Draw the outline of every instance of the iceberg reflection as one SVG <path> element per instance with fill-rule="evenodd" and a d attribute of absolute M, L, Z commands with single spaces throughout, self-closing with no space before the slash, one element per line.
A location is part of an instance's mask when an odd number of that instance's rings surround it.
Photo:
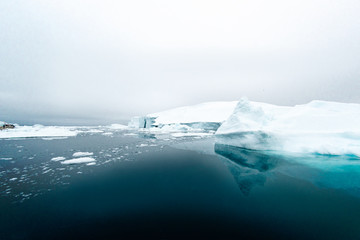
<path fill-rule="evenodd" d="M 257 186 L 263 186 L 266 181 L 266 173 L 271 170 L 277 167 L 280 161 L 280 159 L 270 156 L 261 152 L 227 145 L 219 144 L 215 144 L 214 150 L 216 154 L 222 156 L 222 160 L 227 167 L 233 176 L 239 187 L 242 193 L 246 196 L 250 194 L 251 189 Z"/>
<path fill-rule="evenodd" d="M 228 168 L 238 185 L 241 191 L 244 195 L 248 195 L 254 186 L 262 186 L 265 184 L 267 177 L 270 177 L 269 172 L 273 174 L 282 174 L 297 179 L 306 181 L 321 188 L 340 189 L 360 198 L 360 161 L 352 156 L 337 156 L 315 155 L 282 155 L 271 152 L 251 150 L 217 143 L 214 148 L 216 154 L 220 155 L 223 162 Z"/>

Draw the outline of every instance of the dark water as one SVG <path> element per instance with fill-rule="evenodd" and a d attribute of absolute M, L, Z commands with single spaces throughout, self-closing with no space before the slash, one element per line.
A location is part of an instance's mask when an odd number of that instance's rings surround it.
<path fill-rule="evenodd" d="M 0 239 L 136 239 L 140 238 L 173 239 L 360 239 L 360 199 L 357 194 L 357 167 L 342 171 L 332 167 L 325 168 L 267 155 L 252 151 L 221 145 L 212 145 L 213 140 L 209 138 L 156 139 L 153 135 L 135 136 L 127 136 L 119 133 L 109 136 L 95 134 L 50 141 L 39 139 L 13 140 L 0 140 L 0 157 L 13 159 L 0 161 L 1 192 L 0 205 Z M 85 164 L 65 165 L 49 159 L 59 156 L 71 159 L 73 152 L 92 152 L 97 165 L 89 166 Z"/>

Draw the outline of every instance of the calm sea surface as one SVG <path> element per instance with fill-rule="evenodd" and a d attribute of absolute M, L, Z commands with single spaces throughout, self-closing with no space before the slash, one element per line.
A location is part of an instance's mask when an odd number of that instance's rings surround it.
<path fill-rule="evenodd" d="M 85 134 L 63 139 L 30 139 L 0 140 L 0 239 L 183 239 L 360 239 L 360 162 L 356 159 L 325 156 L 292 156 L 284 157 L 215 144 L 212 136 L 198 137 L 176 137 L 124 132 L 116 132 L 107 136 L 99 133 Z M 96 160 L 95 164 L 84 163 L 67 165 L 50 159 L 57 157 L 74 160 L 74 152 L 87 152 Z"/>

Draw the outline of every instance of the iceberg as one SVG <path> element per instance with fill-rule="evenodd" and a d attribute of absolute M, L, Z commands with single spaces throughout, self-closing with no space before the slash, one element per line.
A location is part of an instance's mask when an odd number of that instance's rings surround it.
<path fill-rule="evenodd" d="M 323 101 L 316 100 L 307 104 L 291 106 L 278 106 L 270 104 L 249 101 L 245 97 L 238 102 L 233 112 L 225 122 L 220 127 L 215 134 L 217 143 L 249 149 L 258 150 L 297 153 L 325 154 L 332 155 L 351 155 L 360 157 L 360 104 Z"/>
<path fill-rule="evenodd" d="M 176 108 L 169 110 L 151 114 L 140 117 L 133 117 L 130 121 L 128 125 L 131 128 L 135 128 L 139 129 L 143 128 L 153 130 L 160 129 L 167 132 L 175 131 L 183 131 L 185 132 L 195 130 L 216 131 L 220 127 L 221 123 L 227 119 L 234 110 L 237 103 L 236 101 L 232 102 L 209 102 L 196 105 Z"/>

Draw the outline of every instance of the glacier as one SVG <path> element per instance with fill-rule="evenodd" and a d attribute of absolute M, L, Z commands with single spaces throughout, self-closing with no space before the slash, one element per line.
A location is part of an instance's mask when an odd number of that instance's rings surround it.
<path fill-rule="evenodd" d="M 257 102 L 253 102 L 243 98 L 238 103 L 233 112 L 224 123 L 220 126 L 215 135 L 217 143 L 249 149 L 267 151 L 294 153 L 302 153 L 336 155 L 347 155 L 360 157 L 360 104 L 350 103 L 343 103 L 315 100 L 307 104 L 291 106 L 280 106 Z"/>
<path fill-rule="evenodd" d="M 238 101 L 234 101 L 230 102 L 209 102 L 196 105 L 176 108 L 140 117 L 133 117 L 130 121 L 128 125 L 130 128 L 141 129 L 148 129 L 154 131 L 176 132 L 179 131 L 185 132 L 195 130 L 212 131 L 216 131 L 220 126 L 230 115 L 233 111 Z"/>

